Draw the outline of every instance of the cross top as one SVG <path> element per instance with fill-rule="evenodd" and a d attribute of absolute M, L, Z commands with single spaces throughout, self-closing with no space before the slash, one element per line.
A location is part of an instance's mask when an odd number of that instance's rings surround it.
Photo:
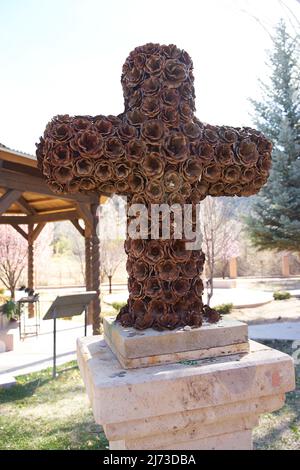
<path fill-rule="evenodd" d="M 143 203 L 196 204 L 208 196 L 249 196 L 256 193 L 267 180 L 270 168 L 272 144 L 259 132 L 247 127 L 214 126 L 202 123 L 194 116 L 195 100 L 193 65 L 189 54 L 173 45 L 146 44 L 131 51 L 123 67 L 121 80 L 126 110 L 118 116 L 78 116 L 60 115 L 53 118 L 37 146 L 37 155 L 39 166 L 53 191 L 58 193 L 96 191 L 100 193 L 127 195 L 131 203 Z M 125 325 L 140 328 L 174 328 L 180 325 L 200 326 L 202 322 L 203 308 L 201 297 L 203 286 L 199 276 L 203 270 L 204 256 L 201 250 L 187 251 L 184 247 L 184 241 L 133 240 L 127 239 L 125 247 L 128 254 L 129 294 L 128 305 L 119 313 L 119 320 Z"/>

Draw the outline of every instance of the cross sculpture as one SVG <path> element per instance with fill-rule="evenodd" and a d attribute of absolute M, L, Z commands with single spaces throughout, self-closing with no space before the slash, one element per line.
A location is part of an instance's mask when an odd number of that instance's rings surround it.
<path fill-rule="evenodd" d="M 126 195 L 129 203 L 145 204 L 148 209 L 152 203 L 183 204 L 197 204 L 207 196 L 249 196 L 255 194 L 266 183 L 270 168 L 272 144 L 259 132 L 248 127 L 238 128 L 203 124 L 194 116 L 195 102 L 193 67 L 191 59 L 187 53 L 173 45 L 146 44 L 131 52 L 123 67 L 121 80 L 125 103 L 125 111 L 117 116 L 77 116 L 61 115 L 54 117 L 47 126 L 43 137 L 37 145 L 37 155 L 39 166 L 52 190 L 57 193 L 94 192 Z M 127 237 L 124 248 L 128 256 L 127 264 L 129 295 L 127 305 L 121 309 L 117 319 L 124 326 L 132 326 L 138 329 L 154 328 L 159 330 L 175 328 L 181 326 L 200 327 L 204 318 L 210 322 L 218 322 L 219 314 L 202 303 L 203 285 L 201 278 L 205 257 L 200 249 L 186 250 L 186 239 L 134 239 Z"/>

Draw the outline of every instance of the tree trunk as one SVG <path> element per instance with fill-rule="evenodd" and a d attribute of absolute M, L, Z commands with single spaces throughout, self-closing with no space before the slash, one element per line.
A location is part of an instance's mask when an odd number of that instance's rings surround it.
<path fill-rule="evenodd" d="M 109 294 L 113 293 L 112 292 L 112 276 L 110 275 L 108 276 L 109 284 Z"/>
<path fill-rule="evenodd" d="M 13 301 L 15 297 L 15 286 L 10 286 L 11 299 L 12 297 Z"/>

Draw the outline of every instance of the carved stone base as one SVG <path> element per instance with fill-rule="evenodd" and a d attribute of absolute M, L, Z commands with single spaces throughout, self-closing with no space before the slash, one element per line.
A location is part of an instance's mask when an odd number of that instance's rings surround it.
<path fill-rule="evenodd" d="M 152 329 L 140 331 L 130 327 L 126 328 L 122 327 L 119 323 L 114 321 L 114 317 L 105 317 L 103 323 L 105 340 L 113 352 L 117 357 L 122 367 L 126 369 L 152 366 L 183 361 L 188 361 L 216 357 L 247 353 L 249 351 L 248 334 L 248 328 L 247 324 L 233 320 L 222 320 L 215 324 L 208 324 L 204 325 L 200 328 L 192 328 L 186 327 L 173 330 L 156 331 Z"/>
<path fill-rule="evenodd" d="M 252 449 L 251 435 L 253 427 L 257 425 L 259 414 L 277 410 L 283 405 L 286 392 L 293 390 L 295 385 L 293 361 L 290 356 L 251 341 L 249 354 L 237 355 L 194 361 L 190 363 L 181 362 L 137 369 L 124 370 L 102 336 L 78 339 L 78 361 L 91 403 L 96 423 L 102 424 L 110 445 L 110 449 L 184 449 Z"/>

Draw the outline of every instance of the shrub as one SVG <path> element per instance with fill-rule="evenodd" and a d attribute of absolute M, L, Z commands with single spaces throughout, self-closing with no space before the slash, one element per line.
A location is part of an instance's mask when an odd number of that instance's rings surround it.
<path fill-rule="evenodd" d="M 17 320 L 18 318 L 18 309 L 17 304 L 14 300 L 10 299 L 11 300 L 7 300 L 5 304 L 3 306 L 3 312 L 7 317 L 10 320 Z"/>
<path fill-rule="evenodd" d="M 228 314 L 231 313 L 231 312 L 233 308 L 233 304 L 231 303 L 227 303 L 225 304 L 221 304 L 213 308 L 216 310 L 222 315 Z"/>
<path fill-rule="evenodd" d="M 0 288 L 0 296 L 3 296 L 5 292 L 5 288 Z"/>
<path fill-rule="evenodd" d="M 127 302 L 114 302 L 111 304 L 113 308 L 117 311 L 120 311 L 121 308 L 127 304 Z"/>
<path fill-rule="evenodd" d="M 284 300 L 289 299 L 291 298 L 291 294 L 289 292 L 283 291 L 277 291 L 273 293 L 273 296 L 274 300 Z"/>

